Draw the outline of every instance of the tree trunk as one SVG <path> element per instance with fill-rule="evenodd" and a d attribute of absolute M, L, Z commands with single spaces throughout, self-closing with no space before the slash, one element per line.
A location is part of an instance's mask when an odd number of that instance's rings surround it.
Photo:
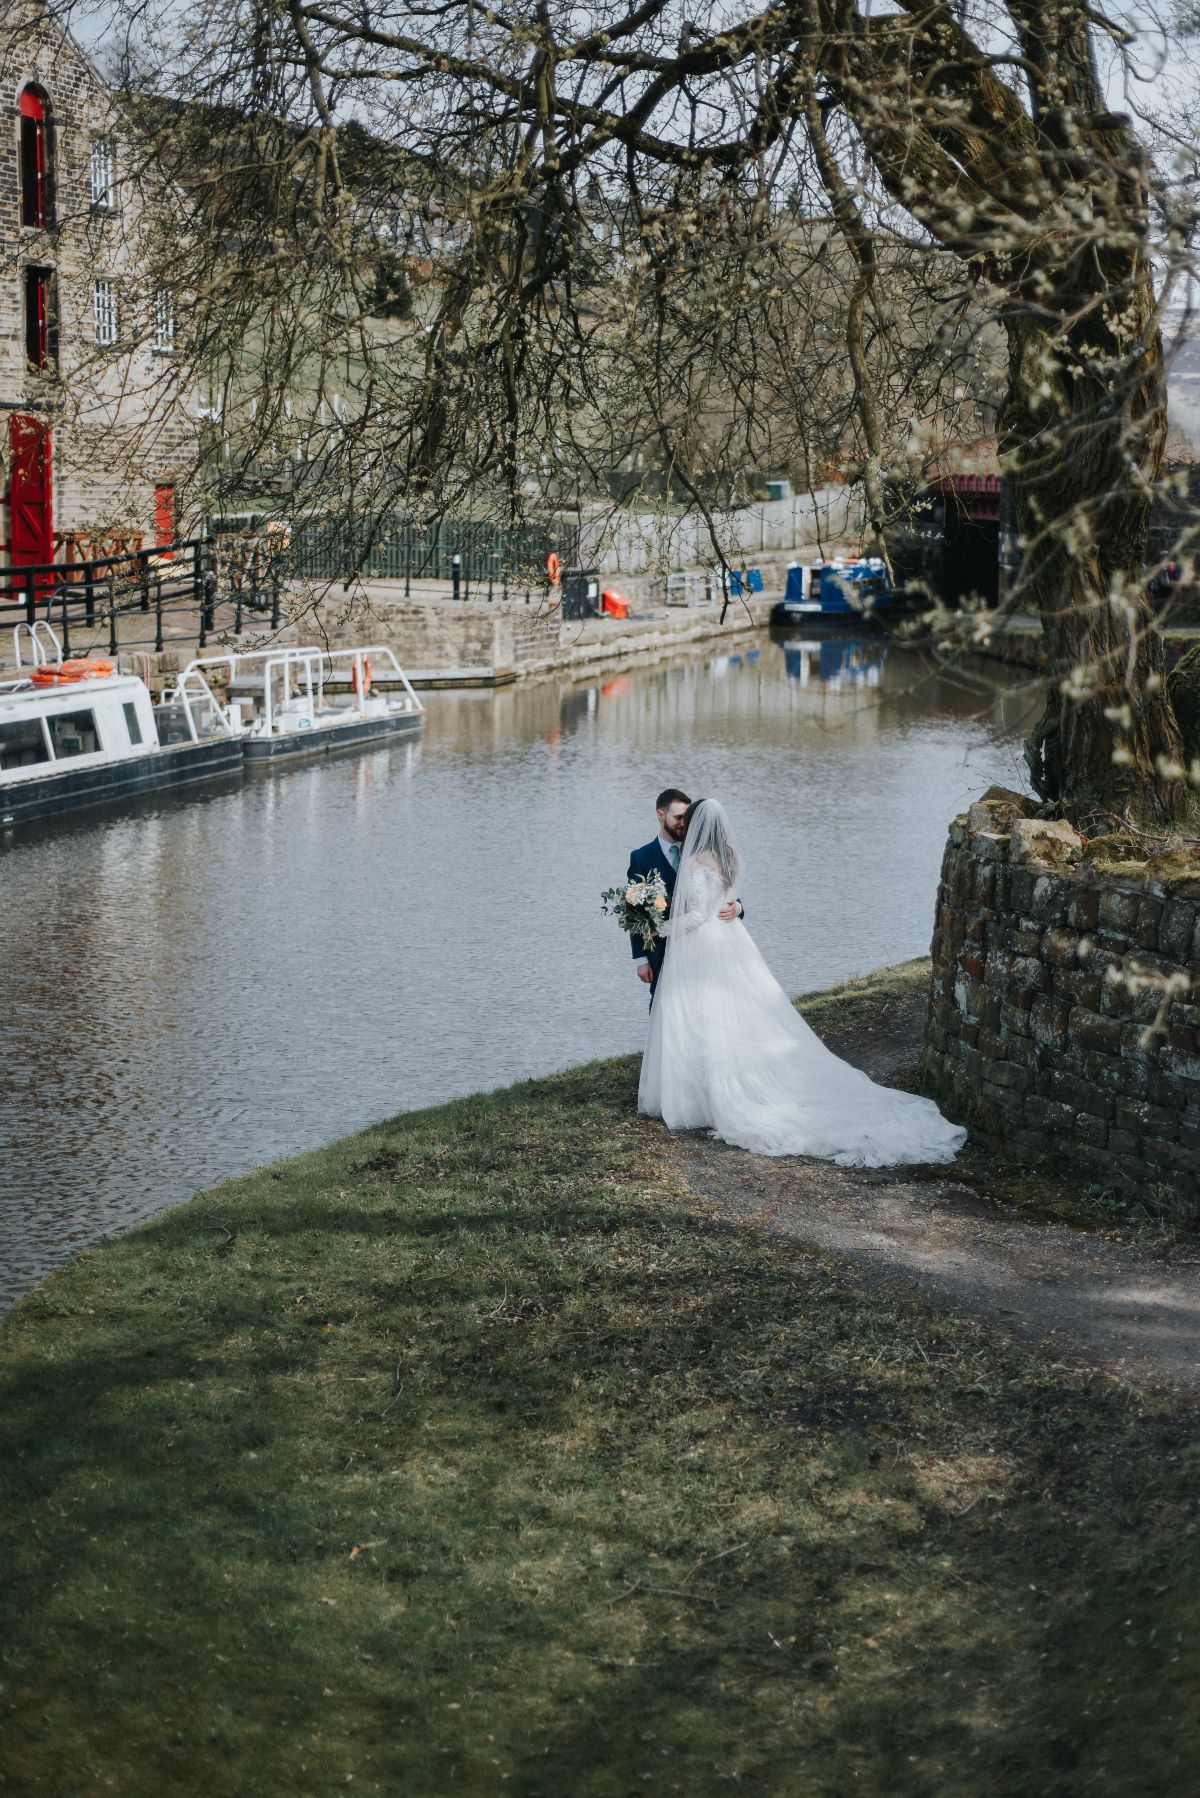
<path fill-rule="evenodd" d="M 1147 587 L 1146 556 L 1149 515 L 1166 433 L 1165 374 L 1149 264 L 1141 238 L 1131 229 L 1129 202 L 1105 212 L 1094 192 L 1099 226 L 1068 254 L 1052 239 L 1019 285 L 1023 290 L 1007 318 L 1010 382 L 1001 424 L 1001 464 L 1012 488 L 1024 553 L 1023 582 L 1041 617 L 1049 654 L 1047 706 L 1026 747 L 1035 790 L 1085 828 L 1111 828 L 1117 821 L 1158 829 L 1187 814 L 1190 804 L 1178 728 L 1167 696 L 1163 650 Z"/>

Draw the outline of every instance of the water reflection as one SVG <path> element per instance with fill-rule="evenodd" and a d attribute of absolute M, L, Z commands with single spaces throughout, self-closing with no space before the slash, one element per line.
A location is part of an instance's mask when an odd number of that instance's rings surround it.
<path fill-rule="evenodd" d="M 7 838 L 0 854 L 8 927 L 0 983 L 0 1293 L 9 1297 L 94 1235 L 123 1226 L 222 1177 L 335 1137 L 384 1115 L 640 1044 L 646 1010 L 625 943 L 598 911 L 597 893 L 623 873 L 627 849 L 651 835 L 653 794 L 667 783 L 722 797 L 748 861 L 745 894 L 753 932 L 784 985 L 797 991 L 927 950 L 946 820 L 991 780 L 1019 783 L 1021 707 L 998 690 L 970 692 L 885 642 L 813 644 L 802 678 L 786 641 L 612 674 L 581 685 L 549 681 L 491 692 L 431 693 L 425 740 L 267 774 L 190 799 L 147 798 L 137 806 Z"/>
<path fill-rule="evenodd" d="M 785 641 L 783 648 L 787 677 L 803 686 L 814 680 L 837 691 L 845 687 L 877 687 L 882 679 L 887 660 L 888 641 L 877 638 L 830 637 L 813 641 Z"/>

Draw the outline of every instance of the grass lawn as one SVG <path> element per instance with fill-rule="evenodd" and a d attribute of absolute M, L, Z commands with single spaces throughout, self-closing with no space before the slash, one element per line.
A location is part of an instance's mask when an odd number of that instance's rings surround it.
<path fill-rule="evenodd" d="M 410 1116 L 207 1193 L 127 1238 L 98 1246 L 19 1305 L 3 1331 L 1 1432 L 0 1792 L 140 1797 L 317 1793 L 594 1795 L 758 1793 L 798 1798 L 869 1794 L 1180 1794 L 1192 1787 L 1200 1753 L 1200 1547 L 1196 1407 L 1059 1367 L 952 1318 L 938 1323 L 790 1245 L 722 1226 L 674 1180 L 661 1134 L 633 1115 L 634 1061 L 626 1058 Z M 805 1008 L 825 1028 L 839 1001 L 825 997 Z"/>

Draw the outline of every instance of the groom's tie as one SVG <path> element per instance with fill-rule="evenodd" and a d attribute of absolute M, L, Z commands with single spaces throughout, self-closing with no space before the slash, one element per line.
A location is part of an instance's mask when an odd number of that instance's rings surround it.
<path fill-rule="evenodd" d="M 680 846 L 677 842 L 672 842 L 669 846 L 668 852 L 673 870 L 678 871 L 681 853 Z"/>

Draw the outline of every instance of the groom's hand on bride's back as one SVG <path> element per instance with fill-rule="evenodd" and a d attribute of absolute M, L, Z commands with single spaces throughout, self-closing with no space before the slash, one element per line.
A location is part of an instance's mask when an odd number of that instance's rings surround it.
<path fill-rule="evenodd" d="M 638 978 L 645 984 L 650 985 L 653 979 L 653 972 L 649 963 L 644 961 L 636 964 L 636 970 Z"/>
<path fill-rule="evenodd" d="M 735 899 L 719 909 L 718 916 L 722 921 L 733 921 L 741 915 L 741 901 Z"/>

